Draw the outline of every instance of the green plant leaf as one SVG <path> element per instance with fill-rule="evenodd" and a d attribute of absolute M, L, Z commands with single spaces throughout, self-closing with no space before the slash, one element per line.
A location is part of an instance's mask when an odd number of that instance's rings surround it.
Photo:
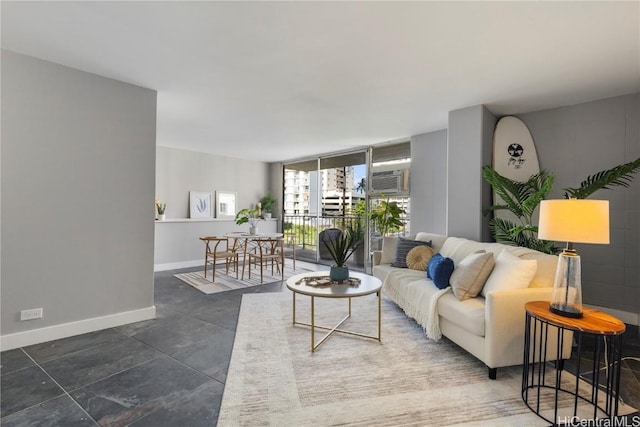
<path fill-rule="evenodd" d="M 633 180 L 633 175 L 640 172 L 640 157 L 634 161 L 605 170 L 601 171 L 589 176 L 585 180 L 581 182 L 580 186 L 575 188 L 565 188 L 564 191 L 565 198 L 573 197 L 579 199 L 585 199 L 598 190 L 603 189 L 609 189 L 616 186 L 628 187 Z"/>
<path fill-rule="evenodd" d="M 356 235 L 349 229 L 345 229 L 338 238 L 332 239 L 326 239 L 322 241 L 330 255 L 336 264 L 336 266 L 342 267 L 353 253 L 357 247 Z"/>

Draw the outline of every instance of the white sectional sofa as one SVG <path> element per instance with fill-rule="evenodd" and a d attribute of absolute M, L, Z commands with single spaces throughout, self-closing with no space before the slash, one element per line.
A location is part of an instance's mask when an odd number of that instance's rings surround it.
<path fill-rule="evenodd" d="M 451 289 L 441 290 L 427 277 L 425 271 L 393 267 L 398 237 L 384 237 L 382 251 L 374 252 L 373 274 L 383 281 L 383 293 L 401 307 L 408 316 L 416 320 L 433 339 L 440 339 L 440 333 L 485 363 L 489 370 L 489 377 L 495 380 L 497 368 L 522 364 L 524 347 L 525 303 L 530 301 L 550 300 L 557 262 L 557 257 L 526 248 L 509 246 L 497 243 L 483 243 L 465 239 L 428 233 L 418 233 L 412 239 L 430 242 L 433 251 L 452 259 L 456 270 L 466 257 L 479 251 L 491 252 L 496 263 L 486 283 L 492 282 L 492 290 L 473 298 L 459 300 Z M 530 275 L 523 282 L 517 271 L 511 270 L 519 262 L 512 262 L 507 266 L 501 260 L 508 255 L 499 256 L 503 250 L 522 260 L 535 260 L 533 277 L 527 285 Z M 571 337 L 566 337 L 561 359 L 569 359 L 571 350 Z M 554 345 L 548 345 L 547 361 L 556 359 Z M 550 329 L 549 340 L 556 338 Z M 497 290 L 494 285 L 499 282 Z M 531 262 L 525 264 L 532 266 Z"/>

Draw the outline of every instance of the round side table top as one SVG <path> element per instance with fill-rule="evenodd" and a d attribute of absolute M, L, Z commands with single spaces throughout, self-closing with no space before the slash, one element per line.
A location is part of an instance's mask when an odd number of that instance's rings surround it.
<path fill-rule="evenodd" d="M 532 316 L 549 323 L 562 328 L 594 334 L 601 335 L 621 335 L 626 329 L 626 325 L 618 319 L 606 313 L 593 309 L 583 307 L 583 318 L 572 318 L 559 315 L 552 313 L 549 309 L 550 305 L 550 301 L 533 301 L 525 304 L 525 311 Z"/>
<path fill-rule="evenodd" d="M 287 288 L 294 292 L 310 296 L 341 298 L 362 296 L 378 292 L 382 288 L 382 283 L 378 278 L 364 274 L 350 271 L 349 277 L 360 279 L 361 283 L 357 286 L 352 286 L 348 284 L 334 284 L 327 286 L 310 286 L 303 283 L 295 283 L 306 277 L 329 276 L 329 271 L 314 271 L 293 276 L 286 280 Z"/>

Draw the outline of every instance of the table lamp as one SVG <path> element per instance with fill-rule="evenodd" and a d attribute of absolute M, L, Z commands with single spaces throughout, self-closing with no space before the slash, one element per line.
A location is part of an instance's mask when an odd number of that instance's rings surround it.
<path fill-rule="evenodd" d="M 538 238 L 543 240 L 560 241 L 567 242 L 567 246 L 559 256 L 550 306 L 550 312 L 567 317 L 578 318 L 582 317 L 581 274 L 580 257 L 573 247 L 573 243 L 586 243 L 609 244 L 609 204 L 608 200 L 564 199 L 562 200 L 543 200 L 540 205 Z"/>

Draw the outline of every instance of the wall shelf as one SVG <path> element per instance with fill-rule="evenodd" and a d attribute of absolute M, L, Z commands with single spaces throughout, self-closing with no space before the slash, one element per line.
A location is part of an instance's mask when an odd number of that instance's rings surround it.
<path fill-rule="evenodd" d="M 187 223 L 194 222 L 192 223 L 205 222 L 231 222 L 235 223 L 235 219 L 231 218 L 169 218 L 162 221 L 155 220 L 156 223 Z M 277 221 L 277 218 L 272 218 L 270 219 L 265 219 L 260 221 Z"/>

